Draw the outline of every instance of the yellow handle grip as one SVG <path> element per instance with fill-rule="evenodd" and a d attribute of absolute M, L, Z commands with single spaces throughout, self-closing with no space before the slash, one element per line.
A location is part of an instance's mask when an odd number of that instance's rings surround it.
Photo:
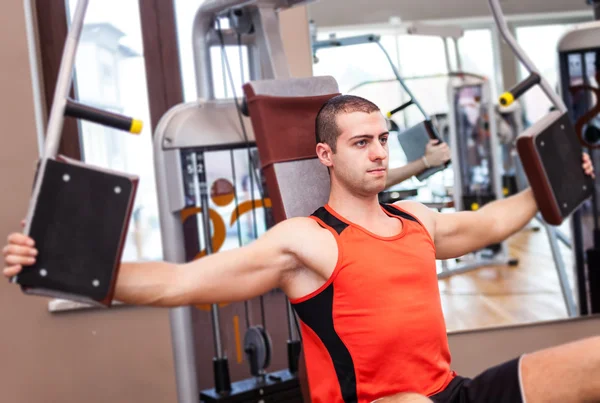
<path fill-rule="evenodd" d="M 511 92 L 507 92 L 503 94 L 502 94 L 499 99 L 500 105 L 505 106 L 509 106 L 513 103 L 515 99 L 513 94 Z"/>
<path fill-rule="evenodd" d="M 140 120 L 136 119 L 132 119 L 131 126 L 129 130 L 131 134 L 140 134 L 143 128 L 143 122 Z"/>

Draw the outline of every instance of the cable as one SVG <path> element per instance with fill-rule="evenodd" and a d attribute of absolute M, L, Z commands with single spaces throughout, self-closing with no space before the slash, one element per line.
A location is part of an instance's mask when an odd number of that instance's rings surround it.
<path fill-rule="evenodd" d="M 252 156 L 249 145 L 247 141 L 248 163 L 248 167 L 250 178 L 250 190 L 252 207 L 253 237 L 255 241 L 258 237 L 258 233 L 255 201 L 254 192 L 254 164 L 252 160 Z M 242 83 L 245 81 L 244 72 L 243 56 L 242 51 L 241 35 L 238 32 L 237 37 L 237 41 L 239 52 L 240 70 Z M 261 314 L 261 320 L 263 328 L 266 330 L 266 319 L 264 303 L 264 297 L 262 294 L 259 298 Z M 231 82 L 231 86 L 233 87 L 235 83 Z M 263 201 L 263 208 L 265 208 L 264 203 L 264 198 Z M 225 58 L 227 59 L 226 53 Z"/>
<path fill-rule="evenodd" d="M 243 246 L 242 238 L 241 233 L 241 226 L 239 210 L 239 201 L 237 193 L 236 185 L 237 183 L 235 165 L 233 149 L 231 149 L 230 151 L 232 174 L 232 179 L 234 186 L 234 195 L 236 210 L 236 215 L 237 219 L 236 221 L 238 240 L 239 247 Z M 250 328 L 250 319 L 248 302 L 247 299 L 244 303 L 245 314 L 246 328 Z"/>
<path fill-rule="evenodd" d="M 243 120 L 240 104 L 236 94 L 235 85 L 228 58 L 226 51 L 220 23 L 219 19 L 217 19 L 217 30 L 220 42 L 223 57 L 231 86 L 231 90 L 236 107 L 237 114 L 239 119 L 243 134 L 249 161 L 251 197 L 252 202 L 253 226 L 254 238 L 258 238 L 258 233 L 255 206 L 254 191 L 254 181 L 256 173 L 256 165 L 250 150 L 250 144 L 245 126 Z M 261 316 L 263 328 L 266 330 L 266 318 L 264 304 L 264 295 L 259 297 L 261 312 Z M 263 203 L 263 207 L 265 206 L 264 197 L 264 193 L 259 186 L 259 193 Z M 238 44 L 241 44 L 241 38 L 238 33 Z M 239 63 L 243 63 L 241 59 Z"/>

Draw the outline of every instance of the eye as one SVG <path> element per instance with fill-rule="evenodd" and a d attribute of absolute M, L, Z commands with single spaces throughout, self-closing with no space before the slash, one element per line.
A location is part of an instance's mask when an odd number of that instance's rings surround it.
<path fill-rule="evenodd" d="M 382 136 L 384 137 L 380 138 L 380 141 L 382 144 L 386 144 L 388 140 L 388 137 L 386 136 Z"/>
<path fill-rule="evenodd" d="M 357 142 L 354 144 L 360 147 L 364 146 L 365 144 L 366 146 L 366 140 L 361 140 Z"/>

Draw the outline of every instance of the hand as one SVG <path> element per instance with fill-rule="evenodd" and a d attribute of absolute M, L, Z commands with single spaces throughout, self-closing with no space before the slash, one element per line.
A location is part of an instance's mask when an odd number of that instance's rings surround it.
<path fill-rule="evenodd" d="M 22 269 L 24 265 L 31 265 L 35 263 L 35 256 L 37 256 L 37 251 L 33 239 L 21 233 L 11 233 L 8 238 L 8 244 L 3 248 L 3 252 L 5 263 L 5 267 L 3 270 L 3 275 L 9 278 L 18 274 Z M 24 227 L 25 223 L 23 220 L 20 224 Z"/>
<path fill-rule="evenodd" d="M 425 154 L 425 158 L 431 167 L 434 167 L 442 165 L 447 162 L 450 158 L 450 150 L 447 144 L 443 142 L 437 145 L 438 140 L 431 140 L 426 147 Z"/>
<path fill-rule="evenodd" d="M 591 159 L 588 154 L 584 152 L 582 158 L 583 164 L 582 162 L 582 167 L 585 173 L 593 178 L 595 178 L 594 168 Z"/>

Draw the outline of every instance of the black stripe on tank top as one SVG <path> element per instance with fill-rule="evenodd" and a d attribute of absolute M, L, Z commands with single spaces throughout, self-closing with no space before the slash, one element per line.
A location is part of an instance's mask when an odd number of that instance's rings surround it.
<path fill-rule="evenodd" d="M 292 305 L 302 321 L 315 332 L 327 350 L 331 358 L 338 381 L 344 403 L 354 403 L 358 402 L 356 380 L 354 363 L 351 355 L 334 328 L 333 311 L 334 287 L 331 283 L 327 288 L 315 296 L 303 302 Z M 322 206 L 311 215 L 318 218 L 325 224 L 340 234 L 349 226 L 337 218 Z"/>
<path fill-rule="evenodd" d="M 333 215 L 326 209 L 323 207 L 318 208 L 315 212 L 311 215 L 319 219 L 328 226 L 332 228 L 340 235 L 344 229 L 347 229 L 348 225 L 337 218 Z"/>
<path fill-rule="evenodd" d="M 381 204 L 382 207 L 388 212 L 393 215 L 402 217 L 403 218 L 410 220 L 414 222 L 419 223 L 419 222 L 416 218 L 409 214 L 399 210 L 391 205 L 387 204 Z"/>
<path fill-rule="evenodd" d="M 332 360 L 340 388 L 344 403 L 357 403 L 357 387 L 354 364 L 351 354 L 338 335 L 334 327 L 333 312 L 334 287 L 332 283 L 319 294 L 303 302 L 294 305 L 294 308 L 303 322 L 313 330 L 320 339 L 326 348 Z"/>

